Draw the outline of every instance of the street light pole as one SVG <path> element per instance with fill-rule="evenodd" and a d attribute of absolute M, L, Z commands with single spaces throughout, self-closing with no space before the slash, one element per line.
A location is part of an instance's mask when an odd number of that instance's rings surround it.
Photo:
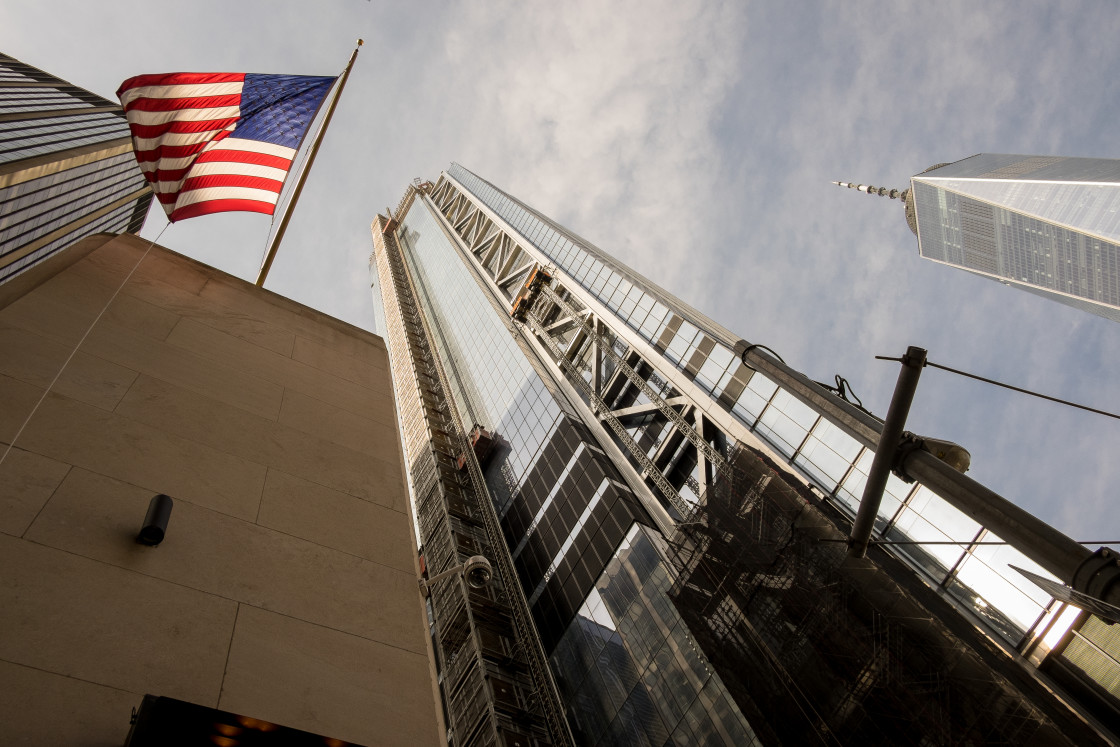
<path fill-rule="evenodd" d="M 865 486 L 848 542 L 850 557 L 862 559 L 865 555 L 886 484 L 901 441 L 903 430 L 914 396 L 921 371 L 926 362 L 927 350 L 911 345 L 901 360 L 902 365 Z"/>

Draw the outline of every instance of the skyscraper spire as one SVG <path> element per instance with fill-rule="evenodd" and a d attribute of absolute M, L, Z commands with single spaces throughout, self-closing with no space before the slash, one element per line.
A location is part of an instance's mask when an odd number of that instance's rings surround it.
<path fill-rule="evenodd" d="M 851 183 L 836 181 L 832 181 L 835 185 L 864 192 L 870 195 L 872 194 L 887 197 L 891 199 L 900 199 L 905 200 L 909 192 L 908 189 L 899 190 L 860 184 Z"/>
<path fill-rule="evenodd" d="M 910 188 L 902 189 L 903 190 L 837 181 L 831 182 L 838 186 L 857 190 L 870 195 L 884 196 L 890 199 L 898 199 L 903 202 L 907 224 L 912 232 L 917 236 L 917 228 L 913 201 Z"/>

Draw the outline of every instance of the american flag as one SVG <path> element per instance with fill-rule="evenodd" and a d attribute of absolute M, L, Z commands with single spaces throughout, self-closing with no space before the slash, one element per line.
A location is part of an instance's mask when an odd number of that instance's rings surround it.
<path fill-rule="evenodd" d="M 130 126 L 134 148 L 139 164 L 171 221 L 224 211 L 252 211 L 273 215 L 285 179 L 308 128 L 336 78 L 304 76 L 231 73 L 168 73 L 136 76 L 125 81 L 117 92 Z"/>

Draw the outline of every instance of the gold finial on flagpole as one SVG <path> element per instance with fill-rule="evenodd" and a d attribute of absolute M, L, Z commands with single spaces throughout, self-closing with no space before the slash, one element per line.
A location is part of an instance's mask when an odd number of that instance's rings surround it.
<path fill-rule="evenodd" d="M 364 45 L 364 40 L 360 38 L 358 39 L 357 40 L 357 46 L 359 46 L 359 47 Z"/>

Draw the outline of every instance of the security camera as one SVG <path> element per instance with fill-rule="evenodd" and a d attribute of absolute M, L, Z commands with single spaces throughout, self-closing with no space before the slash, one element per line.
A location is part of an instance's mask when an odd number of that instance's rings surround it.
<path fill-rule="evenodd" d="M 490 584 L 492 577 L 492 568 L 491 564 L 487 558 L 480 555 L 470 557 L 464 564 L 463 569 L 464 576 L 469 586 L 475 589 L 481 589 L 486 587 Z"/>
<path fill-rule="evenodd" d="M 486 557 L 479 555 L 471 557 L 461 564 L 454 566 L 434 575 L 427 579 L 422 578 L 418 579 L 420 591 L 426 597 L 430 596 L 430 591 L 436 582 L 461 573 L 467 584 L 474 589 L 481 589 L 486 587 L 490 584 L 493 574 L 491 563 Z"/>

